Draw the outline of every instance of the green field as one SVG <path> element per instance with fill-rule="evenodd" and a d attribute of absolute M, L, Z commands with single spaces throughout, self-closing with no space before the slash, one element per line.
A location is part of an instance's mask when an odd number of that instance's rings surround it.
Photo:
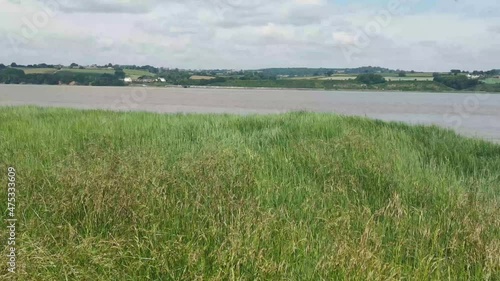
<path fill-rule="evenodd" d="M 75 68 L 62 68 L 61 71 L 65 71 L 77 73 L 84 73 L 103 74 L 114 74 L 115 72 L 115 70 L 113 69 L 101 68 L 87 68 L 83 69 Z"/>
<path fill-rule="evenodd" d="M 406 72 L 406 77 L 417 77 L 415 78 L 422 77 L 433 78 L 433 73 L 431 72 L 417 72 L 413 73 L 409 72 Z M 399 77 L 399 73 L 380 73 L 385 77 Z"/>
<path fill-rule="evenodd" d="M 500 280 L 500 146 L 482 141 L 463 138 L 452 132 L 432 127 L 412 126 L 325 114 L 299 113 L 264 116 L 199 115 L 167 115 L 22 107 L 18 108 L 0 108 L 0 185 L 7 187 L 7 165 L 14 166 L 17 172 L 17 206 L 18 280 Z M 0 209 L 7 210 L 7 188 L 0 190 Z M 7 229 L 0 232 L 0 241 L 7 241 Z M 3 275 L 7 262 L 1 262 Z"/>
<path fill-rule="evenodd" d="M 147 71 L 141 70 L 128 69 L 124 69 L 124 71 L 127 76 L 133 78 L 131 79 L 136 79 L 142 76 L 149 76 L 153 77 L 156 76 L 156 75 Z"/>
<path fill-rule="evenodd" d="M 57 69 L 51 68 L 30 68 L 29 68 L 20 67 L 15 69 L 19 69 L 22 70 L 26 73 L 24 74 L 49 74 L 54 73 L 58 70 Z"/>
<path fill-rule="evenodd" d="M 487 84 L 500 84 L 500 78 L 488 78 L 484 80 L 481 80 Z"/>

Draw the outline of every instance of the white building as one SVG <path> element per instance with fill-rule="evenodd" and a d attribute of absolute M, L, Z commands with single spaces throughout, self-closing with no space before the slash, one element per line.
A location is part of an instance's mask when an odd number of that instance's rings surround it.
<path fill-rule="evenodd" d="M 131 77 L 126 77 L 125 79 L 124 77 L 124 82 L 127 83 L 132 83 L 133 81 Z"/>
<path fill-rule="evenodd" d="M 165 83 L 166 81 L 166 79 L 165 78 L 161 78 L 161 77 L 156 80 L 159 82 Z"/>

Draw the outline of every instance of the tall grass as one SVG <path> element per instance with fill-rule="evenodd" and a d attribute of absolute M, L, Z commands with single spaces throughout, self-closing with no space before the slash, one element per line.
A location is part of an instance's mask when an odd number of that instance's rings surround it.
<path fill-rule="evenodd" d="M 7 165 L 13 165 L 18 171 L 18 216 L 19 280 L 500 280 L 500 146 L 477 140 L 466 139 L 436 127 L 418 127 L 324 114 L 298 113 L 268 116 L 194 115 L 164 115 L 144 113 L 125 113 L 23 107 L 0 109 L 0 157 L 0 184 L 5 187 Z M 0 207 L 6 210 L 6 188 L 1 188 Z M 6 241 L 7 230 L 1 232 L 1 241 Z M 5 262 L 1 262 L 2 274 L 6 271 Z"/>

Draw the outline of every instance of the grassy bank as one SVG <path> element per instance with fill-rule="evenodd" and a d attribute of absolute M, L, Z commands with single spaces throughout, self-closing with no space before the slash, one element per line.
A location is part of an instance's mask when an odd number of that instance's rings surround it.
<path fill-rule="evenodd" d="M 7 186 L 7 165 L 14 165 L 18 175 L 17 215 L 18 223 L 18 280 L 388 280 L 500 280 L 500 146 L 481 141 L 462 138 L 451 132 L 432 127 L 416 127 L 322 114 L 298 113 L 270 116 L 189 115 L 166 115 L 49 109 L 25 108 L 0 108 L 0 185 Z M 6 188 L 1 188 L 0 207 L 6 210 Z M 0 231 L 1 241 L 6 241 L 6 231 Z M 4 274 L 6 264 L 2 261 L 1 268 Z"/>

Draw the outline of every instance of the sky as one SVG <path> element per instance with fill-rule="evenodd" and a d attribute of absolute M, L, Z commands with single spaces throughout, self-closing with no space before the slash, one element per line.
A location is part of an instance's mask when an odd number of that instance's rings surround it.
<path fill-rule="evenodd" d="M 422 71 L 447 71 L 451 69 L 476 70 L 500 69 L 500 0 L 276 0 L 141 0 L 0 0 L 0 63 L 32 64 L 36 63 L 67 64 L 75 62 L 81 65 L 100 64 L 129 64 L 188 69 L 254 69 L 272 67 L 312 67 L 341 68 L 367 66 L 380 66 L 395 69 Z"/>

